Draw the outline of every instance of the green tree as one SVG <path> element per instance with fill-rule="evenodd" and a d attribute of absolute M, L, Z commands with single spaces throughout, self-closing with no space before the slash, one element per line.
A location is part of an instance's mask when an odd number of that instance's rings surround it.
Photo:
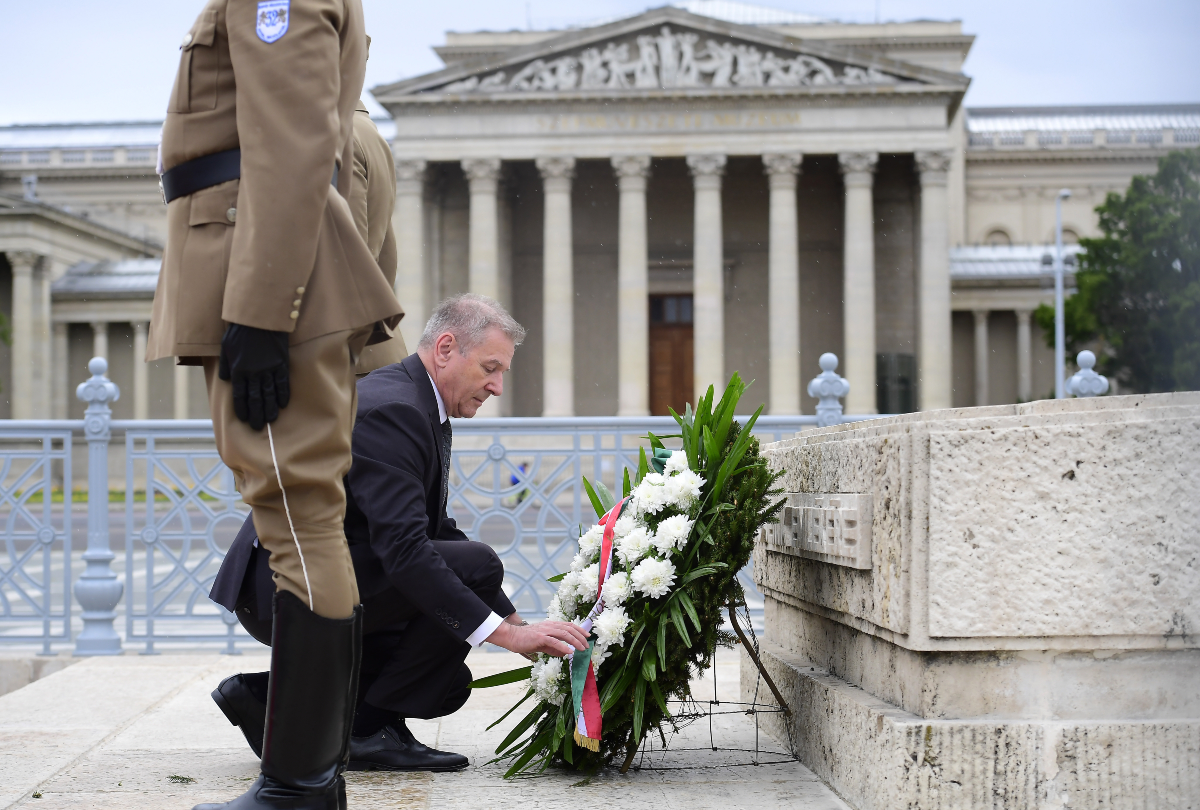
<path fill-rule="evenodd" d="M 1076 276 L 1078 292 L 1066 301 L 1064 310 L 1067 350 L 1072 353 L 1097 338 L 1102 343 L 1096 370 L 1118 380 L 1123 389 L 1142 393 L 1200 389 L 1200 149 L 1173 152 L 1160 159 L 1156 175 L 1135 177 L 1124 195 L 1111 192 L 1097 210 L 1102 237 L 1081 240 L 1080 268 Z M 1053 347 L 1053 308 L 1043 304 L 1034 315 Z"/>

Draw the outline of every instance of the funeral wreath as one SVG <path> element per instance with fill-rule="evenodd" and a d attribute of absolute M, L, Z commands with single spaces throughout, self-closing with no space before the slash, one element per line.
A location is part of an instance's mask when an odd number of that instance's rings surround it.
<path fill-rule="evenodd" d="M 717 646 L 732 646 L 736 638 L 723 630 L 724 614 L 743 604 L 744 596 L 736 574 L 749 560 L 758 530 L 782 506 L 774 486 L 779 474 L 768 470 L 751 431 L 762 409 L 741 426 L 733 415 L 746 386 L 736 373 L 716 404 L 712 387 L 697 404 L 674 416 L 681 432 L 670 436 L 649 435 L 650 453 L 643 447 L 635 477 L 626 469 L 620 499 L 599 482 L 582 481 L 599 520 L 582 534 L 570 570 L 551 579 L 558 587 L 547 612 L 550 619 L 578 622 L 590 635 L 589 647 L 563 659 L 540 654 L 533 665 L 474 682 L 476 688 L 528 679 L 525 695 L 494 726 L 532 699 L 533 705 L 496 749 L 497 761 L 510 762 L 505 777 L 558 765 L 592 771 L 621 757 L 627 769 L 643 739 L 673 722 L 670 706 L 690 699 L 690 681 L 710 667 Z M 668 450 L 662 441 L 678 439 L 682 449 Z"/>

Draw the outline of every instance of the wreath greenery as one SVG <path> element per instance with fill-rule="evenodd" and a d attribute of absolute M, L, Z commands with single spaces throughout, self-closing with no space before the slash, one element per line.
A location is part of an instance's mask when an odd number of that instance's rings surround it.
<path fill-rule="evenodd" d="M 635 521 L 624 526 L 630 537 L 642 537 L 642 546 L 611 555 L 625 561 L 628 572 L 614 575 L 625 594 L 617 607 L 608 590 L 598 604 L 596 594 L 575 606 L 570 577 L 595 590 L 596 579 L 587 584 L 587 565 L 600 551 L 590 552 L 589 538 L 598 540 L 603 526 L 584 536 L 573 570 L 550 580 L 563 582 L 550 612 L 555 619 L 609 612 L 592 657 L 604 725 L 598 741 L 581 737 L 577 729 L 578 696 L 573 704 L 569 673 L 563 694 L 562 660 L 543 656 L 534 665 L 474 682 L 476 688 L 530 679 L 526 694 L 493 727 L 533 697 L 535 703 L 497 747 L 497 761 L 510 762 L 505 777 L 558 765 L 592 772 L 621 758 L 627 768 L 644 737 L 674 722 L 667 702 L 689 700 L 691 681 L 711 667 L 717 646 L 733 646 L 737 638 L 722 629 L 725 611 L 745 603 L 737 575 L 749 560 L 758 530 L 783 505 L 774 486 L 779 475 L 768 469 L 751 432 L 762 408 L 743 426 L 734 419 L 735 408 L 747 387 L 735 372 L 718 403 L 711 387 L 693 410 L 689 404 L 682 415 L 672 412 L 681 432 L 668 436 L 648 435 L 652 455 L 642 451 L 636 476 L 625 473 L 621 503 L 602 484 L 583 481 L 599 519 L 615 507 L 624 522 L 630 503 Z M 641 554 L 648 569 L 674 571 L 669 581 L 658 575 L 652 584 L 634 568 Z M 665 448 L 662 439 L 680 439 L 683 449 L 673 452 Z M 674 543 L 663 535 L 689 525 Z"/>

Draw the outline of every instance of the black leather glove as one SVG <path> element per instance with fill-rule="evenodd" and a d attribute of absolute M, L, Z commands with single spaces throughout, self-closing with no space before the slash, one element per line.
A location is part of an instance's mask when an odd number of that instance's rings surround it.
<path fill-rule="evenodd" d="M 261 430 L 265 424 L 278 418 L 280 409 L 286 407 L 290 399 L 288 333 L 265 330 L 238 324 L 229 324 L 222 340 L 218 372 L 220 379 L 232 382 L 234 412 L 238 419 L 249 423 L 252 429 Z"/>

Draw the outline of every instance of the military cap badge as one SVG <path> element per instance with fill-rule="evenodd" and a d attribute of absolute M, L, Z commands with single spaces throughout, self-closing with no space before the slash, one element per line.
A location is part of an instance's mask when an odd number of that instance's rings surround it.
<path fill-rule="evenodd" d="M 282 38 L 289 28 L 289 20 L 290 0 L 264 0 L 258 3 L 258 10 L 256 20 L 256 33 L 261 40 L 267 43 L 272 43 Z"/>

